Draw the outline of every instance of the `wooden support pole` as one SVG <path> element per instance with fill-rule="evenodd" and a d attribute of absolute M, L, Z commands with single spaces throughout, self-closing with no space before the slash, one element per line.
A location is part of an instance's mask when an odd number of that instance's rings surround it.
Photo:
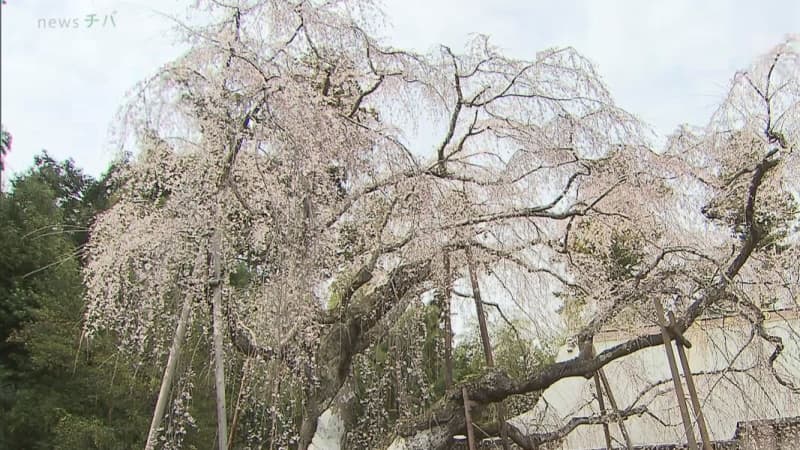
<path fill-rule="evenodd" d="M 602 367 L 598 372 L 599 377 L 603 385 L 614 413 L 619 414 L 620 410 L 614 396 L 609 382 Z M 631 450 L 633 449 L 632 441 L 625 425 L 623 417 L 619 417 L 617 423 L 626 445 L 626 449 Z"/>
<path fill-rule="evenodd" d="M 462 387 L 462 394 L 464 406 L 465 417 L 469 450 L 476 450 L 476 446 L 475 439 L 472 422 L 468 393 L 466 387 Z"/>
<path fill-rule="evenodd" d="M 698 425 L 704 450 L 712 450 L 710 437 L 704 417 L 691 370 L 689 364 L 688 358 L 681 340 L 676 347 L 686 382 L 689 395 Z M 674 315 L 671 311 L 668 313 L 671 330 L 676 334 L 680 335 L 675 329 L 675 319 Z"/>
<path fill-rule="evenodd" d="M 678 405 L 684 426 L 689 450 L 697 450 L 698 448 L 691 420 L 686 402 L 685 394 L 683 389 L 672 346 L 671 336 L 667 326 L 663 308 L 659 299 L 654 298 L 653 301 L 660 329 L 662 334 L 665 351 L 672 376 Z"/>
<path fill-rule="evenodd" d="M 226 388 L 224 365 L 223 333 L 222 290 L 222 262 L 221 249 L 222 233 L 218 227 L 214 233 L 211 254 L 211 258 L 213 277 L 211 284 L 213 288 L 212 301 L 212 317 L 215 379 L 218 449 L 223 450 L 227 448 L 228 439 L 227 435 Z"/>
<path fill-rule="evenodd" d="M 489 337 L 485 314 L 483 308 L 482 298 L 475 268 L 472 253 L 468 245 L 465 250 L 468 262 L 468 267 L 473 295 L 479 327 L 481 341 L 483 348 L 487 367 L 494 367 L 494 361 L 493 354 Z"/>
<path fill-rule="evenodd" d="M 442 306 L 444 326 L 444 335 L 445 371 L 444 376 L 445 390 L 449 390 L 452 386 L 453 382 L 452 340 L 451 305 L 451 279 L 450 259 L 449 255 L 446 251 L 443 255 L 443 267 L 444 271 L 443 294 Z"/>
<path fill-rule="evenodd" d="M 603 398 L 601 383 L 599 373 L 595 372 L 594 378 L 595 388 L 596 392 L 601 415 L 606 415 L 606 410 Z M 609 426 L 607 422 L 603 422 L 602 425 L 607 449 L 612 449 L 612 441 Z"/>
<path fill-rule="evenodd" d="M 229 433 L 227 446 L 227 450 L 232 450 L 234 442 L 242 400 L 244 395 L 245 385 L 247 378 L 248 368 L 250 360 L 250 356 L 247 356 L 242 366 L 239 390 Z"/>
<path fill-rule="evenodd" d="M 193 299 L 190 295 L 186 295 L 184 301 L 171 348 L 169 353 L 167 365 L 166 365 L 156 405 L 149 430 L 147 440 L 145 446 L 145 450 L 150 450 L 154 449 L 157 439 L 157 432 L 164 415 L 166 409 L 169 393 L 176 369 L 177 362 L 181 355 L 181 349 L 183 342 Z"/>
<path fill-rule="evenodd" d="M 157 401 L 145 445 L 145 450 L 152 450 L 156 444 L 158 428 L 164 416 L 167 404 L 169 392 L 172 386 L 177 364 L 181 356 L 181 352 L 187 327 L 192 305 L 195 300 L 192 296 L 186 294 L 177 325 L 172 345 L 169 352 L 167 364 L 164 371 Z M 205 256 L 205 249 L 198 252 L 194 270 L 202 266 L 202 262 Z"/>
<path fill-rule="evenodd" d="M 494 358 L 489 336 L 480 288 L 475 268 L 474 259 L 469 245 L 467 245 L 465 251 L 467 259 L 468 267 L 479 326 L 481 339 L 486 360 L 487 367 L 494 368 Z M 501 443 L 504 450 L 510 450 L 509 440 L 507 436 L 507 429 L 505 425 L 505 412 L 503 402 L 497 402 L 496 407 L 497 419 L 500 426 L 501 438 Z"/>

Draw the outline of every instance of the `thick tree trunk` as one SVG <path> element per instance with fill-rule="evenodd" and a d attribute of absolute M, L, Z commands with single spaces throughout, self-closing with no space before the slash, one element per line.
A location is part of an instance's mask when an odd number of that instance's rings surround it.
<path fill-rule="evenodd" d="M 307 404 L 304 411 L 301 426 L 299 432 L 299 437 L 298 450 L 307 450 L 311 444 L 317 429 L 317 422 L 322 413 L 319 409 L 318 403 L 316 399 L 316 394 L 312 393 L 306 395 Z M 309 388 L 308 391 L 313 393 L 313 388 Z M 310 377 L 306 382 L 311 382 Z"/>
<path fill-rule="evenodd" d="M 379 326 L 388 326 L 383 320 L 398 308 L 404 308 L 417 285 L 430 278 L 430 260 L 401 265 L 388 273 L 386 279 L 374 286 L 364 286 L 372 277 L 371 269 L 366 271 L 366 275 L 353 282 L 358 284 L 358 289 L 351 289 L 350 293 L 364 288 L 363 294 L 349 301 L 346 316 L 333 324 L 323 333 L 315 356 L 317 364 L 314 374 L 308 373 L 307 378 L 312 379 L 312 374 L 319 379 L 319 386 L 305 394 L 307 403 L 300 432 L 300 449 L 306 449 L 310 445 L 316 430 L 318 418 L 324 411 L 319 405 L 327 405 L 335 398 L 349 378 L 353 358 L 381 335 Z"/>
<path fill-rule="evenodd" d="M 299 433 L 299 439 L 298 450 L 307 450 L 311 444 L 316 431 L 317 423 L 320 414 L 314 413 L 304 417 Z"/>
<path fill-rule="evenodd" d="M 345 448 L 346 433 L 353 428 L 357 421 L 356 413 L 358 400 L 355 394 L 355 383 L 351 376 L 338 392 L 328 408 L 320 416 L 317 422 L 317 429 L 314 435 L 309 449 L 318 450 L 337 450 Z"/>

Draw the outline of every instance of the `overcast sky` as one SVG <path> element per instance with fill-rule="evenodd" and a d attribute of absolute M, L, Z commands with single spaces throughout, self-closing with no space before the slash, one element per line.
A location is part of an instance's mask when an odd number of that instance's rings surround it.
<path fill-rule="evenodd" d="M 391 46 L 427 51 L 442 43 L 458 50 L 473 32 L 491 35 L 493 43 L 517 58 L 532 58 L 538 50 L 555 46 L 572 46 L 595 62 L 618 103 L 653 126 L 656 131 L 664 135 L 683 122 L 702 126 L 723 95 L 733 73 L 800 28 L 800 0 L 722 1 L 671 0 L 667 1 L 630 1 L 416 0 L 385 0 L 385 9 L 392 26 L 384 32 Z M 45 148 L 58 158 L 71 157 L 92 176 L 101 173 L 115 154 L 107 141 L 108 127 L 127 90 L 181 51 L 169 37 L 169 23 L 158 12 L 181 17 L 192 0 L 69 0 L 8 0 L 2 7 L 2 56 L 0 63 L 2 74 L 2 124 L 14 135 L 13 150 L 6 161 L 7 170 L 19 173 L 31 165 L 33 155 Z M 60 28 L 59 19 L 69 27 Z"/>

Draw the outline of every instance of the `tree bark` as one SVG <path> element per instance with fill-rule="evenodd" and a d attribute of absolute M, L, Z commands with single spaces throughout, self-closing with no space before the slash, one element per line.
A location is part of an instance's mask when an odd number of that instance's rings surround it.
<path fill-rule="evenodd" d="M 350 376 L 352 361 L 356 354 L 366 349 L 380 334 L 378 328 L 384 324 L 383 320 L 398 308 L 406 307 L 408 299 L 418 284 L 431 278 L 431 260 L 422 260 L 399 266 L 392 270 L 381 283 L 373 286 L 366 284 L 373 277 L 371 268 L 365 282 L 360 284 L 357 290 L 364 289 L 364 294 L 352 299 L 349 303 L 345 315 L 342 319 L 331 324 L 320 337 L 320 343 L 315 353 L 316 365 L 314 374 L 319 380 L 319 386 L 306 392 L 307 403 L 301 427 L 301 450 L 309 446 L 316 431 L 318 417 L 325 411 L 319 405 L 328 405 L 339 392 Z M 311 372 L 306 377 L 311 380 Z"/>

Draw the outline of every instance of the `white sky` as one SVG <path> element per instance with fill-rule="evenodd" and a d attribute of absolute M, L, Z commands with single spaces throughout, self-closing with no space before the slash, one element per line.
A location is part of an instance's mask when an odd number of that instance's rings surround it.
<path fill-rule="evenodd" d="M 619 105 L 636 114 L 664 135 L 683 122 L 702 126 L 722 96 L 733 73 L 781 41 L 786 34 L 800 31 L 800 0 L 727 1 L 723 0 L 618 1 L 428 0 L 385 0 L 385 9 L 392 26 L 386 33 L 389 45 L 425 51 L 443 43 L 459 50 L 472 32 L 487 34 L 513 57 L 530 58 L 546 47 L 571 45 L 595 62 Z M 69 0 L 9 0 L 2 6 L 1 121 L 14 137 L 12 152 L 6 161 L 7 170 L 19 173 L 31 165 L 33 155 L 45 148 L 58 158 L 71 157 L 92 176 L 103 171 L 114 154 L 107 141 L 108 127 L 127 90 L 181 51 L 169 37 L 169 22 L 154 11 L 181 16 L 192 0 Z M 39 19 L 77 19 L 77 28 L 40 29 Z M 87 16 L 94 13 L 99 21 L 88 28 Z M 115 25 L 103 24 L 104 16 L 113 14 Z"/>

